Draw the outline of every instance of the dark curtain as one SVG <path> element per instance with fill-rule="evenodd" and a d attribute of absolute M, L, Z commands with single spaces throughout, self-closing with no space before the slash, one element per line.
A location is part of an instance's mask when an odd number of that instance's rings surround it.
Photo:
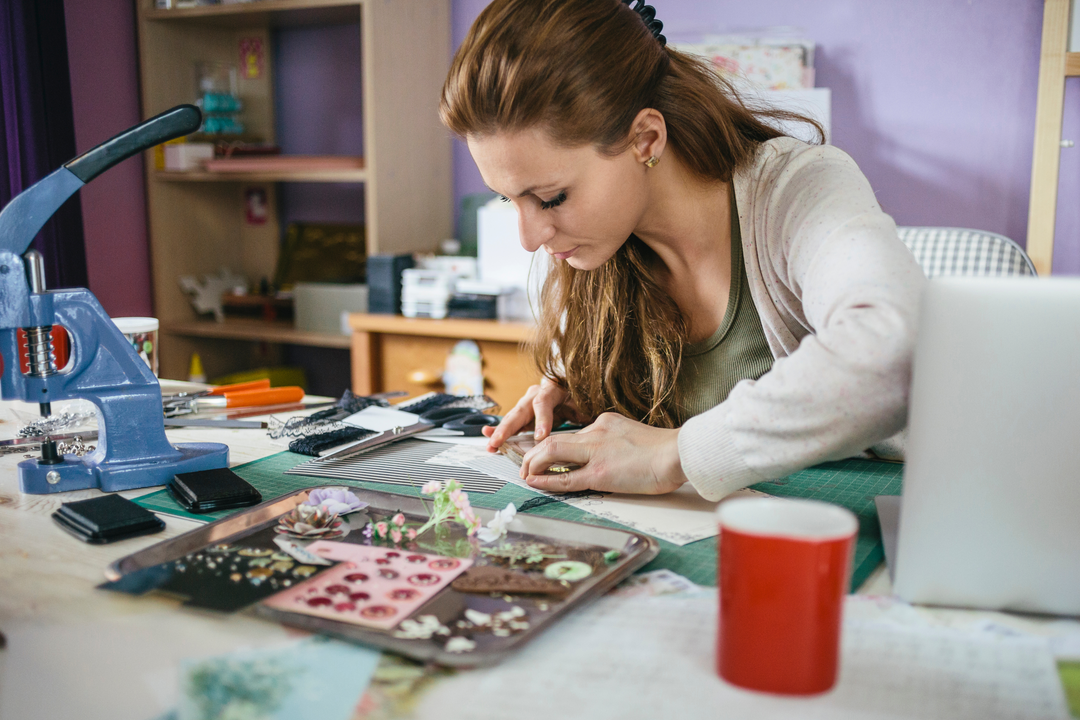
<path fill-rule="evenodd" d="M 64 16 L 63 0 L 0 0 L 0 173 L 0 207 L 75 156 L 74 126 Z M 45 225 L 31 246 L 44 255 L 47 287 L 52 288 L 87 287 L 88 277 L 79 197 L 77 192 Z"/>

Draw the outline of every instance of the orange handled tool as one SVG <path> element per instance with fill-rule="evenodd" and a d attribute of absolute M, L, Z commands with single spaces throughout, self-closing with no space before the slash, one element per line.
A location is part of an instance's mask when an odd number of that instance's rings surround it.
<path fill-rule="evenodd" d="M 228 408 L 241 408 L 271 406 L 300 402 L 304 396 L 304 390 L 297 386 L 270 388 L 269 381 L 258 381 L 254 383 L 246 383 L 229 386 L 221 386 L 202 394 L 165 399 L 164 407 L 165 417 L 174 417 L 209 410 L 222 410 Z"/>
<path fill-rule="evenodd" d="M 298 402 L 302 400 L 305 394 L 303 389 L 297 386 L 286 386 L 282 387 L 230 392 L 224 393 L 225 407 L 231 408 L 275 405 Z M 204 401 L 211 398 L 203 398 Z"/>
<path fill-rule="evenodd" d="M 206 394 L 210 396 L 215 396 L 231 394 L 237 392 L 243 392 L 259 390 L 267 390 L 271 388 L 270 380 L 267 378 L 253 381 L 216 386 L 207 391 Z"/>

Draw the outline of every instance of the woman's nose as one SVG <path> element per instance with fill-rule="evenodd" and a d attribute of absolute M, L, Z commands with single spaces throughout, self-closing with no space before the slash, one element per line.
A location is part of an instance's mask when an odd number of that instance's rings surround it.
<path fill-rule="evenodd" d="M 523 248 L 530 252 L 536 252 L 555 235 L 554 225 L 540 217 L 535 213 L 528 210 L 519 208 L 519 232 L 520 242 Z"/>

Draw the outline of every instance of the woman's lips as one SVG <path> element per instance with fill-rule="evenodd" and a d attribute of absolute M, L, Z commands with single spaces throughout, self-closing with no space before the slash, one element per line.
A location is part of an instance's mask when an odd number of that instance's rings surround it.
<path fill-rule="evenodd" d="M 565 260 L 572 256 L 576 252 L 580 246 L 576 246 L 568 251 L 562 252 L 556 252 L 552 253 L 552 256 L 560 260 Z"/>

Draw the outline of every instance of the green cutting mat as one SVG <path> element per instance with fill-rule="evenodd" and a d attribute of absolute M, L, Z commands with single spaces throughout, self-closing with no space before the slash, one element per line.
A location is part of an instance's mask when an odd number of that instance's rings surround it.
<path fill-rule="evenodd" d="M 847 507 L 858 516 L 860 528 L 854 557 L 852 589 L 858 588 L 884 558 L 874 500 L 875 495 L 900 495 L 903 465 L 857 459 L 849 459 L 808 468 L 784 478 L 755 485 L 754 489 L 776 496 L 818 499 Z M 283 474 L 289 469 L 310 458 L 289 452 L 284 452 L 232 469 L 257 488 L 267 500 L 307 487 L 327 483 L 316 478 Z M 682 547 L 658 539 L 661 548 L 659 556 L 644 570 L 667 568 L 699 584 L 716 585 L 716 538 L 708 538 Z M 165 489 L 138 498 L 136 502 L 150 510 L 202 521 L 215 520 L 240 510 L 229 510 L 197 515 L 185 512 Z M 493 494 L 471 494 L 470 499 L 475 506 L 501 510 L 509 502 L 519 505 L 537 494 L 508 482 L 501 490 Z M 551 518 L 624 529 L 630 529 L 560 502 L 543 506 L 530 513 Z M 335 479 L 332 483 L 418 496 L 419 489 L 377 483 L 341 481 Z"/>

